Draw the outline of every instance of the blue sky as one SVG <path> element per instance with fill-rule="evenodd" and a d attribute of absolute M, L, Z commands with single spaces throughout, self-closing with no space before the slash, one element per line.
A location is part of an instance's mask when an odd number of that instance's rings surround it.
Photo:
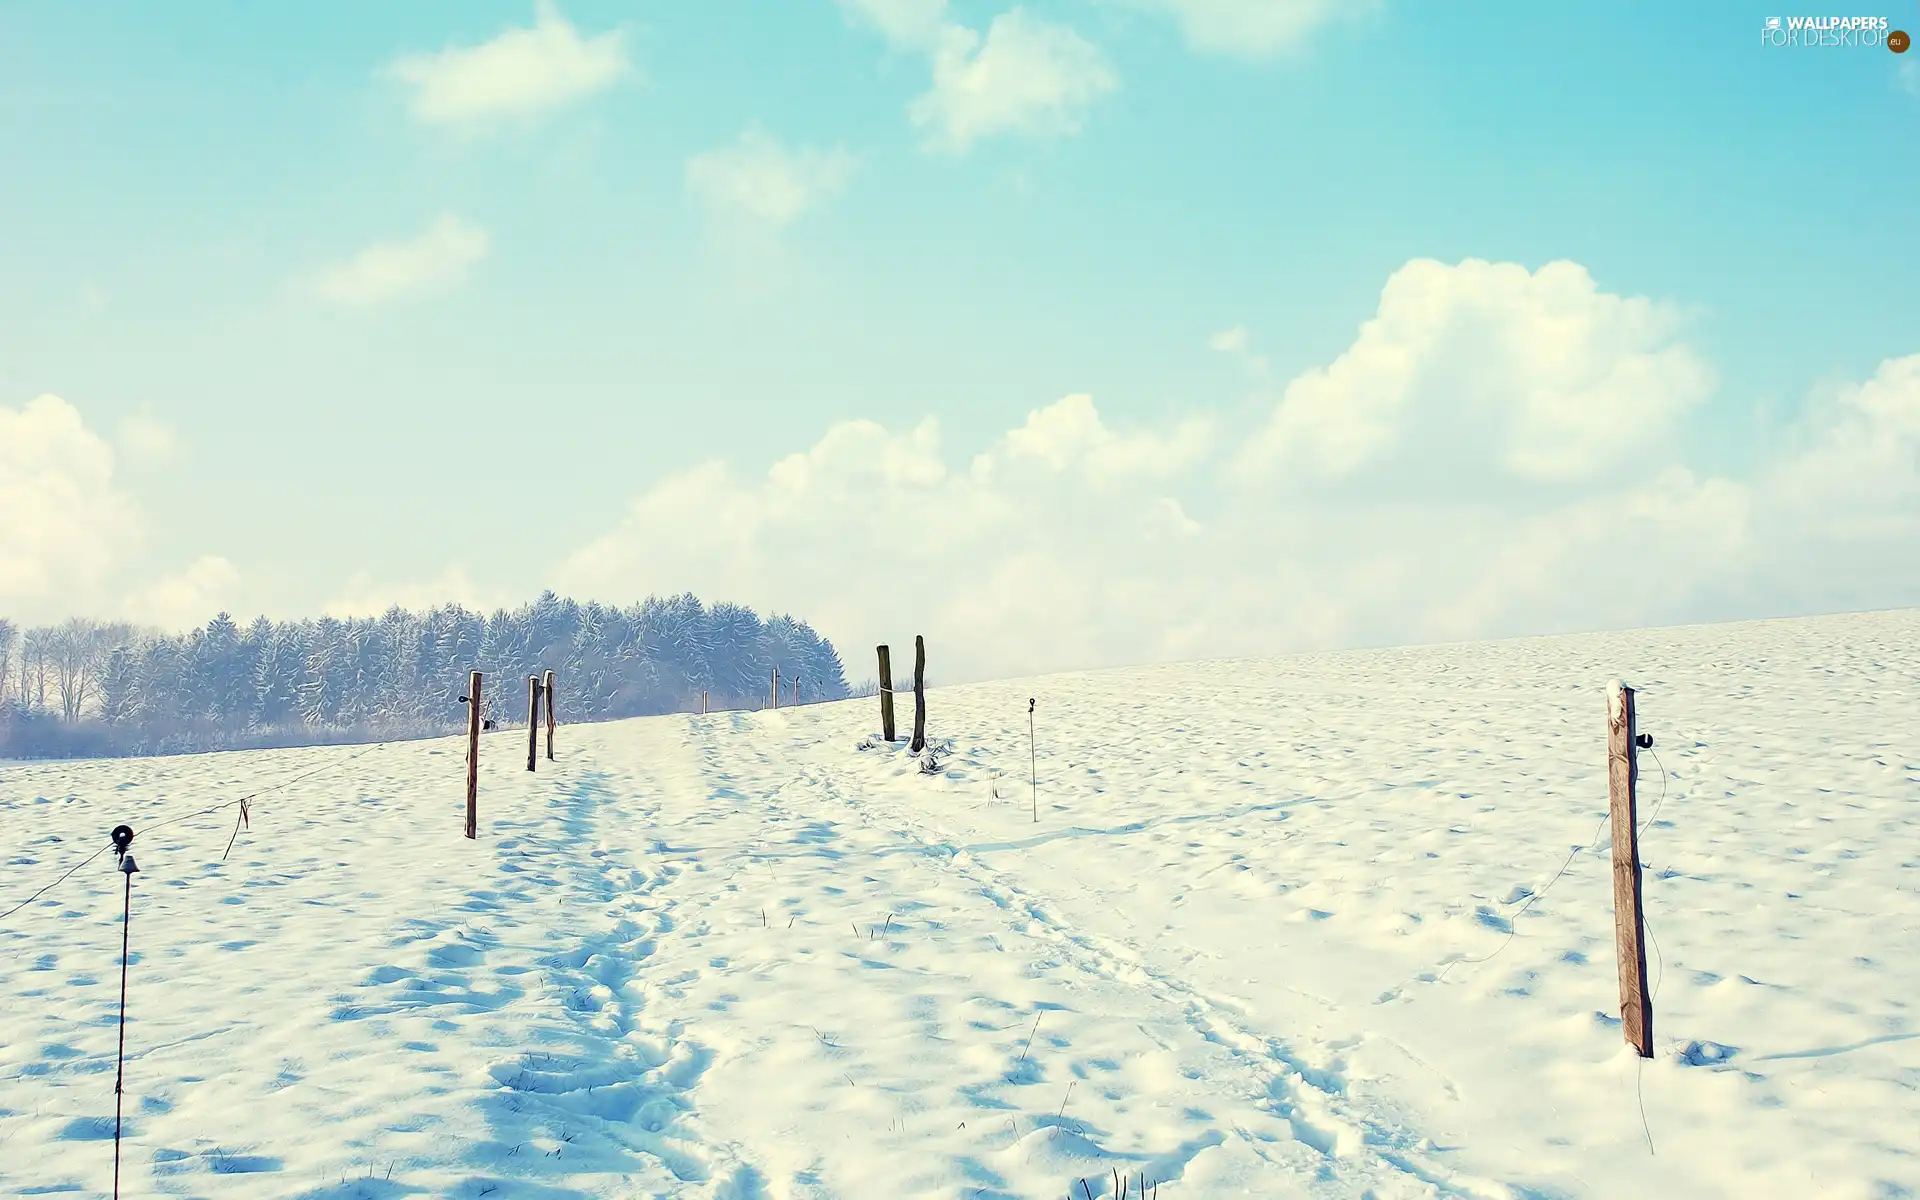
<path fill-rule="evenodd" d="M 1762 5 L 1337 5 L 1306 0 L 1044 0 L 1024 5 L 898 0 L 736 5 L 575 3 L 280 6 L 81 4 L 0 7 L 0 324 L 0 490 L 35 529 L 1 536 L 0 609 L 36 621 L 76 611 L 185 625 L 223 608 L 284 616 L 441 599 L 510 604 L 549 586 L 620 600 L 680 588 L 799 613 L 850 645 L 931 630 L 956 647 L 956 673 L 1920 603 L 1914 447 L 1920 444 L 1920 297 L 1912 238 L 1920 178 L 1920 53 L 1761 46 Z M 1594 596 L 1587 564 L 1621 550 L 1659 566 L 1663 584 L 1625 601 Z M 1349 464 L 1329 421 L 1371 412 L 1368 448 Z M 1370 343 L 1361 332 L 1397 278 L 1404 317 Z M 1594 510 L 1638 513 L 1646 528 L 1592 532 Z M 1544 467 L 1542 438 L 1594 453 Z M 1861 9 L 1920 30 L 1920 5 Z M 808 482 L 782 484 L 768 469 L 797 454 Z M 1577 264 L 1587 282 L 1540 282 L 1552 262 Z M 1325 389 L 1293 384 L 1355 356 Z"/>

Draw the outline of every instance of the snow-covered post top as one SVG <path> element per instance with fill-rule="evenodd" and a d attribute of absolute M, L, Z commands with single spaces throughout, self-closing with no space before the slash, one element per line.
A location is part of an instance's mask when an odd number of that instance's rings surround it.
<path fill-rule="evenodd" d="M 1617 725 L 1624 720 L 1625 702 L 1625 686 L 1622 680 L 1616 678 L 1609 681 L 1607 686 L 1609 718 L 1610 722 Z"/>

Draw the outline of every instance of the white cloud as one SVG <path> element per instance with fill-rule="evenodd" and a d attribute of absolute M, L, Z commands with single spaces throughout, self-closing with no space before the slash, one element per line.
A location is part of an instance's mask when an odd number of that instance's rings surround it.
<path fill-rule="evenodd" d="M 1220 331 L 1208 338 L 1208 349 L 1233 357 L 1254 373 L 1263 377 L 1268 374 L 1270 367 L 1268 360 L 1252 350 L 1249 332 L 1242 324 Z"/>
<path fill-rule="evenodd" d="M 70 615 L 73 600 L 89 604 L 123 551 L 137 538 L 135 507 L 114 483 L 115 455 L 109 444 L 89 429 L 73 405 L 54 395 L 41 395 L 18 410 L 0 406 L 0 526 L 0 610 L 22 621 Z"/>
<path fill-rule="evenodd" d="M 203 556 L 179 573 L 138 588 L 128 595 L 120 607 L 121 615 L 138 624 L 178 632 L 203 625 L 218 613 L 231 608 L 240 574 L 227 559 L 216 556 Z"/>
<path fill-rule="evenodd" d="M 1360 446 L 1355 462 L 1413 472 L 1396 491 L 1311 475 L 1289 490 L 1234 483 L 1224 470 L 1258 431 L 1203 413 L 1149 428 L 1111 423 L 1084 394 L 1041 408 L 970 456 L 949 452 L 933 419 L 902 430 L 851 420 L 754 477 L 715 461 L 667 477 L 639 494 L 624 519 L 569 556 L 557 573 L 561 590 L 613 600 L 682 589 L 804 615 L 838 644 L 853 674 L 866 675 L 871 645 L 925 635 L 941 681 L 1165 659 L 1273 653 L 1344 644 L 1483 637 L 1920 601 L 1920 356 L 1886 362 L 1871 379 L 1812 407 L 1797 445 L 1740 480 L 1690 471 L 1675 447 L 1642 444 L 1705 388 L 1705 369 L 1676 335 L 1670 307 L 1600 292 L 1580 267 L 1414 263 L 1394 275 L 1378 315 L 1334 362 L 1294 379 L 1280 410 L 1308 395 L 1328 407 L 1287 434 L 1323 453 Z M 1527 489 L 1489 496 L 1473 487 L 1485 475 L 1519 480 Z M 1228 331 L 1222 351 L 1244 353 L 1248 339 Z M 1343 433 L 1336 394 L 1359 434 Z M 1472 436 L 1445 435 L 1464 419 Z"/>
<path fill-rule="evenodd" d="M 0 540 L 0 613 L 22 623 L 51 623 L 68 617 L 113 615 L 175 628 L 196 624 L 212 616 L 239 577 L 224 558 L 205 556 L 180 575 L 149 583 L 128 583 L 129 563 L 145 541 L 137 503 L 116 480 L 116 451 L 89 427 L 75 407 L 59 397 L 44 394 L 17 410 L 0 406 Z M 172 436 L 148 413 L 124 422 L 121 439 L 140 454 L 171 452 Z"/>
<path fill-rule="evenodd" d="M 508 600 L 499 594 L 480 587 L 472 579 L 464 566 L 453 564 L 433 579 L 422 582 L 379 582 L 366 572 L 355 574 L 340 592 L 321 607 L 325 615 L 341 618 L 379 616 L 395 605 L 411 611 L 421 611 L 445 604 L 458 603 L 470 609 L 488 611 L 506 604 Z"/>
<path fill-rule="evenodd" d="M 1248 330 L 1243 326 L 1235 326 L 1216 333 L 1209 338 L 1207 347 L 1218 352 L 1237 354 L 1246 353 L 1249 343 Z"/>
<path fill-rule="evenodd" d="M 1240 463 L 1244 473 L 1336 477 L 1406 454 L 1430 456 L 1441 442 L 1472 453 L 1489 465 L 1536 482 L 1589 477 L 1662 440 L 1679 416 L 1710 393 L 1714 380 L 1707 365 L 1677 338 L 1678 316 L 1668 305 L 1601 292 L 1584 267 L 1562 260 L 1531 272 L 1516 264 L 1468 260 L 1456 266 L 1416 259 L 1396 271 L 1383 290 L 1378 311 L 1341 357 L 1290 382 L 1269 425 Z"/>
<path fill-rule="evenodd" d="M 405 56 L 389 66 L 386 73 L 412 89 L 411 108 L 416 118 L 425 123 L 471 127 L 504 118 L 532 116 L 549 112 L 609 87 L 631 70 L 621 29 L 584 38 L 550 0 L 539 0 L 532 28 L 511 28 L 486 43 Z"/>
<path fill-rule="evenodd" d="M 1039 461 L 1055 472 L 1078 469 L 1090 484 L 1101 486 L 1135 480 L 1162 480 L 1186 474 L 1211 448 L 1214 422 L 1208 417 L 1191 417 L 1166 434 L 1143 430 L 1122 434 L 1106 427 L 1088 394 L 1069 395 L 1048 408 L 1032 411 L 1024 425 L 1005 434 L 999 454 L 983 459 L 982 471 L 997 461 L 1028 459 Z"/>
<path fill-rule="evenodd" d="M 975 29 L 947 20 L 944 0 L 842 0 L 843 7 L 877 29 L 895 49 L 927 54 L 932 72 L 932 88 L 909 105 L 910 119 L 926 131 L 928 147 L 962 154 L 982 139 L 1006 133 L 1048 138 L 1078 132 L 1091 105 L 1119 86 L 1118 75 L 1098 49 L 1068 26 L 1041 20 L 1016 7 L 993 18 L 984 37 Z"/>
<path fill-rule="evenodd" d="M 789 150 L 757 128 L 745 131 L 734 143 L 694 155 L 685 166 L 686 187 L 714 219 L 725 223 L 746 222 L 776 231 L 840 192 L 854 167 L 854 157 L 842 148 L 824 151 L 809 147 Z"/>
<path fill-rule="evenodd" d="M 1862 384 L 1842 387 L 1833 397 L 1810 414 L 1801 432 L 1803 451 L 1778 466 L 1770 484 L 1799 507 L 1818 509 L 1828 521 L 1851 513 L 1883 511 L 1888 501 L 1920 502 L 1920 354 L 1882 363 L 1872 378 Z"/>
<path fill-rule="evenodd" d="M 1702 479 L 1678 466 L 1621 490 L 1605 491 L 1545 512 L 1482 523 L 1484 552 L 1473 580 L 1434 606 L 1423 623 L 1421 634 L 1448 640 L 1469 639 L 1513 625 L 1528 629 L 1578 629 L 1599 622 L 1618 627 L 1679 612 L 1704 579 L 1733 569 L 1747 544 L 1753 498 L 1747 486 L 1721 478 Z"/>
<path fill-rule="evenodd" d="M 323 270 L 311 286 L 315 295 L 330 302 L 348 306 L 369 306 L 398 298 L 404 295 L 457 281 L 490 251 L 490 238 L 484 229 L 453 215 L 442 215 L 421 235 L 408 241 L 379 243 L 367 247 L 351 259 Z"/>
<path fill-rule="evenodd" d="M 1313 33 L 1338 19 L 1355 17 L 1375 7 L 1375 0 L 1126 0 L 1135 7 L 1161 12 L 1176 19 L 1190 45 L 1197 50 L 1249 58 L 1260 58 L 1292 50 Z"/>
<path fill-rule="evenodd" d="M 1920 354 L 1883 362 L 1867 382 L 1844 387 L 1811 403 L 1791 449 L 1759 475 L 1754 490 L 1756 537 L 1749 551 L 1756 592 L 1785 598 L 1795 607 L 1889 607 L 1901 602 L 1917 604 L 1915 576 L 1920 573 Z"/>
<path fill-rule="evenodd" d="M 122 453 L 132 461 L 155 465 L 163 464 L 172 460 L 178 451 L 178 440 L 172 429 L 152 415 L 150 411 L 142 410 L 123 418 L 118 429 L 118 440 Z"/>
<path fill-rule="evenodd" d="M 972 30 L 949 25 L 932 53 L 933 87 L 910 106 L 913 121 L 929 130 L 933 146 L 962 153 L 982 138 L 1010 132 L 1042 137 L 1077 133 L 1091 104 L 1118 87 L 1118 76 L 1097 49 L 1068 27 L 1043 21 L 1017 8 L 994 18 L 984 40 Z"/>
<path fill-rule="evenodd" d="M 843 9 L 874 27 L 890 44 L 899 49 L 930 51 L 937 45 L 942 32 L 948 26 L 946 0 L 840 0 Z"/>
<path fill-rule="evenodd" d="M 581 595 L 628 597 L 652 590 L 685 589 L 803 615 L 850 647 L 906 621 L 892 636 L 927 632 L 946 655 L 948 679 L 961 669 L 995 671 L 1153 653 L 1116 619 L 1134 591 L 1129 560 L 1140 543 L 1178 547 L 1191 538 L 1193 522 L 1153 491 L 1153 481 L 1192 457 L 1192 431 L 1110 430 L 1082 396 L 1036 412 L 961 471 L 947 465 L 933 419 L 897 434 L 867 420 L 832 427 L 812 449 L 779 460 L 758 480 L 741 478 L 725 463 L 709 463 L 669 477 L 640 495 L 621 524 L 571 556 L 559 573 L 565 588 Z M 1148 584 L 1149 589 L 1185 587 L 1176 576 Z M 1111 570 L 1098 565 L 1101 552 L 1119 555 Z"/>

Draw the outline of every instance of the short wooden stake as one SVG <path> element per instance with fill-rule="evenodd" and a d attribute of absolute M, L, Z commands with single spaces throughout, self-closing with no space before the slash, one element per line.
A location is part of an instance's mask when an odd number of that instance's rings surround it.
<path fill-rule="evenodd" d="M 477 781 L 478 755 L 482 722 L 483 672 L 471 671 L 467 698 L 469 706 L 467 771 L 466 782 L 466 810 L 464 830 L 465 838 L 474 839 L 477 835 Z"/>
<path fill-rule="evenodd" d="M 1625 1040 L 1644 1058 L 1652 1058 L 1652 1011 L 1647 989 L 1647 969 L 1642 894 L 1642 874 L 1637 845 L 1637 733 L 1634 708 L 1634 690 L 1615 680 L 1609 688 L 1608 746 L 1614 899 L 1621 1012 Z"/>
<path fill-rule="evenodd" d="M 887 645 L 877 645 L 879 680 L 879 693 L 883 734 L 888 743 L 896 741 L 896 734 L 892 680 L 890 664 L 890 651 Z"/>
<path fill-rule="evenodd" d="M 792 702 L 795 707 L 799 706 L 800 702 L 800 680 L 796 676 L 792 681 Z"/>
<path fill-rule="evenodd" d="M 541 681 L 538 675 L 528 675 L 528 725 L 529 729 L 527 771 L 536 771 L 537 764 L 540 712 Z"/>
<path fill-rule="evenodd" d="M 708 691 L 703 689 L 701 696 L 700 714 L 704 716 L 709 712 L 709 695 Z"/>
<path fill-rule="evenodd" d="M 554 737 L 557 720 L 557 708 L 555 698 L 555 672 L 551 670 L 544 671 L 542 686 L 542 701 L 545 710 L 546 756 L 549 761 L 554 760 Z"/>
<path fill-rule="evenodd" d="M 915 645 L 915 677 L 914 681 L 915 703 L 915 727 L 910 752 L 920 753 L 925 747 L 925 732 L 926 710 L 924 688 L 925 660 L 924 638 L 916 634 Z"/>

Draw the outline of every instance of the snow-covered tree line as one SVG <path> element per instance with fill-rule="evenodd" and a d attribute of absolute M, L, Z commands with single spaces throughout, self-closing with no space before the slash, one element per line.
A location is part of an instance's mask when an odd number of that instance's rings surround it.
<path fill-rule="evenodd" d="M 84 620 L 25 630 L 0 619 L 0 757 L 140 754 L 436 735 L 464 728 L 468 671 L 485 672 L 485 714 L 502 725 L 525 724 L 526 676 L 554 669 L 560 720 L 569 722 L 691 710 L 705 690 L 714 708 L 759 708 L 768 702 L 770 673 L 779 668 L 785 704 L 797 677 L 802 703 L 843 698 L 849 693 L 836 650 L 804 622 L 781 615 L 763 620 L 748 608 L 726 602 L 708 607 L 690 593 L 622 608 L 580 603 L 547 592 L 533 603 L 485 615 L 452 605 L 417 613 L 395 607 L 379 618 L 237 623 L 225 612 L 189 634 L 169 635 Z"/>

